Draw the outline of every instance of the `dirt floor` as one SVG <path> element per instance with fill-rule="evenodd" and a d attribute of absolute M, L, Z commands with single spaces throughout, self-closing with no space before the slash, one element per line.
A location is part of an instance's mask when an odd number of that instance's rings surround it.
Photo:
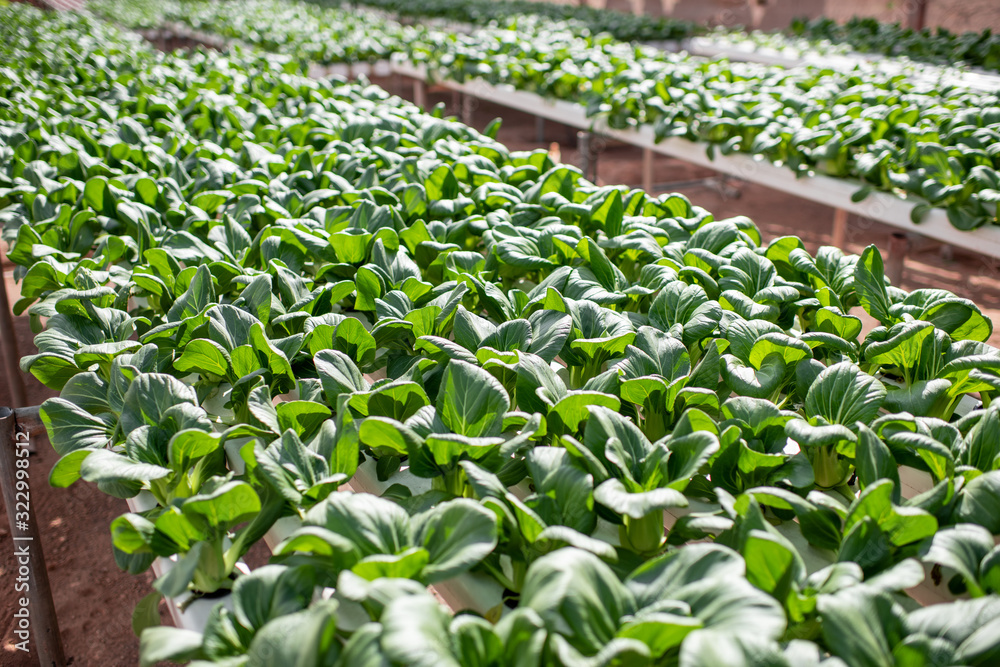
<path fill-rule="evenodd" d="M 38 454 L 31 459 L 32 506 L 40 526 L 59 622 L 67 654 L 73 665 L 112 667 L 138 664 L 138 641 L 129 625 L 135 604 L 151 590 L 152 575 L 132 576 L 119 571 L 111 555 L 109 523 L 127 509 L 124 502 L 100 493 L 95 487 L 80 481 L 68 489 L 51 489 L 46 479 L 57 457 L 43 437 L 37 436 Z M 758 224 L 767 240 L 790 233 L 802 237 L 810 251 L 829 243 L 833 210 L 756 185 L 730 180 L 722 190 L 698 185 L 668 186 L 714 175 L 710 170 L 691 167 L 679 161 L 657 156 L 654 177 L 663 190 L 678 190 L 719 218 L 746 214 Z M 957 250 L 946 260 L 938 244 L 922 243 L 908 257 L 902 288 L 909 290 L 925 287 L 941 287 L 976 301 L 995 321 L 1000 322 L 1000 270 L 996 262 Z M 505 119 L 498 139 L 515 151 L 557 145 L 563 161 L 577 164 L 576 132 L 556 123 L 546 123 L 544 142 L 537 143 L 535 118 L 482 102 L 474 110 L 473 125 L 482 130 L 495 116 Z M 0 514 L 0 632 L 0 666 L 36 665 L 35 658 L 13 648 L 13 594 L 6 589 L 13 577 L 12 542 L 5 512 Z M 637 185 L 641 179 L 641 151 L 625 145 L 611 144 L 602 149 L 598 162 L 598 182 Z M 849 223 L 848 250 L 859 253 L 869 242 L 885 249 L 891 228 L 852 218 Z M 20 355 L 34 352 L 27 317 L 16 318 Z M 31 377 L 26 378 L 29 404 L 36 405 L 52 394 Z M 247 559 L 253 567 L 264 562 L 267 553 L 258 548 Z M 0 385 L 0 405 L 11 405 L 10 390 L 3 381 Z M 6 286 L 12 303 L 20 291 L 10 278 L 8 265 Z M 451 93 L 431 93 L 431 102 L 453 103 Z M 409 88 L 391 80 L 383 82 L 388 89 L 407 95 Z M 1000 333 L 995 333 L 990 343 L 1000 346 Z M 163 604 L 160 615 L 168 622 Z"/>

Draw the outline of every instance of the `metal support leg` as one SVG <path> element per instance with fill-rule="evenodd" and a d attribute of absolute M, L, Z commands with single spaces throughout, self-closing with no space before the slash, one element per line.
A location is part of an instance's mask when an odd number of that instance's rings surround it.
<path fill-rule="evenodd" d="M 0 256 L 0 277 L 2 281 L 0 292 L 0 349 L 3 355 L 7 381 L 11 394 L 11 399 L 15 407 L 26 407 L 26 392 L 24 379 L 19 366 L 20 355 L 10 306 L 6 289 L 6 280 L 3 260 Z"/>
<path fill-rule="evenodd" d="M 589 169 L 590 137 L 589 133 L 582 131 L 577 131 L 577 144 L 579 155 L 579 166 L 585 177 L 588 173 Z"/>
<path fill-rule="evenodd" d="M 413 88 L 413 97 L 415 105 L 422 109 L 426 109 L 427 102 L 426 85 L 424 81 L 418 79 L 414 81 Z"/>
<path fill-rule="evenodd" d="M 845 246 L 847 234 L 847 222 L 848 214 L 846 210 L 836 208 L 835 212 L 833 226 L 832 245 L 842 250 L 846 250 Z"/>
<path fill-rule="evenodd" d="M 66 662 L 46 568 L 37 518 L 32 510 L 29 484 L 33 474 L 28 466 L 27 445 L 31 438 L 42 434 L 37 430 L 18 430 L 15 412 L 8 408 L 0 408 L 0 486 L 10 526 L 15 554 L 15 571 L 19 573 L 23 567 L 28 571 L 29 590 L 25 593 L 16 594 L 13 600 L 15 641 L 23 640 L 18 631 L 31 631 L 40 666 L 64 667 Z M 35 473 L 35 484 L 42 482 L 40 473 Z M 22 609 L 30 616 L 21 622 Z M 23 595 L 29 606 L 20 604 Z"/>
<path fill-rule="evenodd" d="M 583 176 L 592 182 L 596 183 L 597 179 L 597 151 L 594 145 L 594 133 L 583 131 L 577 132 L 577 142 L 580 155 L 580 167 L 583 173 Z"/>
<path fill-rule="evenodd" d="M 654 153 L 650 148 L 643 149 L 642 160 L 642 188 L 647 194 L 652 194 L 654 185 L 653 174 L 653 169 Z"/>
<path fill-rule="evenodd" d="M 462 96 L 460 109 L 461 109 L 460 117 L 463 124 L 471 126 L 476 105 L 476 99 L 470 95 L 466 94 Z"/>
<path fill-rule="evenodd" d="M 538 116 L 535 120 L 535 127 L 536 143 L 545 143 L 545 118 Z"/>
<path fill-rule="evenodd" d="M 899 287 L 903 280 L 905 259 L 909 248 L 909 241 L 905 233 L 894 233 L 890 234 L 888 253 L 888 258 L 885 263 L 885 274 L 889 278 L 893 285 Z"/>

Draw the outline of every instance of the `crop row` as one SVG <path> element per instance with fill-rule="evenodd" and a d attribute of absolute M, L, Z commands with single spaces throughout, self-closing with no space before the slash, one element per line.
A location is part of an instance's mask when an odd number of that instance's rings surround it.
<path fill-rule="evenodd" d="M 953 33 L 943 28 L 914 30 L 898 24 L 881 23 L 871 18 L 853 17 L 842 25 L 826 18 L 794 21 L 789 29 L 789 34 L 814 42 L 825 42 L 850 47 L 862 53 L 875 53 L 893 57 L 899 56 L 944 65 L 955 65 L 964 64 L 993 71 L 1000 71 L 1000 37 L 987 28 L 980 32 Z"/>
<path fill-rule="evenodd" d="M 708 144 L 710 152 L 750 154 L 801 174 L 819 173 L 858 182 L 858 198 L 874 190 L 890 192 L 915 202 L 915 222 L 932 207 L 945 208 L 953 226 L 965 230 L 997 223 L 999 101 L 996 92 L 978 92 L 867 65 L 866 69 L 846 72 L 810 67 L 789 69 L 755 64 L 719 62 L 662 52 L 580 32 L 575 26 L 531 17 L 468 34 L 405 26 L 371 13 L 322 10 L 304 4 L 259 0 L 234 7 L 230 3 L 178 4 L 187 23 L 292 56 L 322 62 L 337 62 L 348 53 L 381 57 L 391 54 L 428 67 L 431 74 L 461 81 L 482 79 L 493 85 L 506 84 L 551 98 L 579 102 L 594 118 L 603 118 L 612 129 L 650 125 L 658 138 L 677 137 Z"/>
<path fill-rule="evenodd" d="M 50 17 L 20 7 L 0 9 L 19 37 L 0 46 L 3 225 L 23 297 L 15 305 L 43 329 L 22 367 L 61 395 L 42 404 L 42 417 L 59 459 L 49 480 L 58 487 L 84 480 L 117 497 L 151 496 L 153 508 L 123 515 L 111 524 L 115 556 L 123 570 L 142 572 L 159 556 L 176 562 L 154 585 L 164 596 L 232 590 L 230 606 L 218 605 L 203 633 L 150 627 L 143 632 L 144 661 L 197 659 L 224 664 L 709 665 L 725 660 L 755 665 L 991 664 L 997 653 L 999 511 L 1000 352 L 986 344 L 993 327 L 974 304 L 942 290 L 901 291 L 885 282 L 877 249 L 853 257 L 831 247 L 810 255 L 795 236 L 766 243 L 746 217 L 718 220 L 681 197 L 592 184 L 542 151 L 514 152 L 460 123 L 428 115 L 375 87 L 305 79 L 302 62 L 244 51 L 165 57 L 88 16 Z M 446 612 L 425 588 L 471 571 L 489 576 L 506 590 L 506 604 L 486 615 Z M 954 590 L 971 599 L 919 608 L 904 592 L 924 579 L 920 562 L 944 568 Z M 299 524 L 274 550 L 272 565 L 236 576 L 238 558 L 286 515 Z M 357 479 L 360 465 L 389 485 L 381 496 L 337 491 Z M 927 492 L 904 498 L 900 464 L 928 476 Z M 881 324 L 864 336 L 859 306 Z M 984 406 L 958 416 L 963 399 Z"/>
<path fill-rule="evenodd" d="M 871 18 L 853 17 L 841 25 L 829 18 L 821 17 L 813 20 L 795 19 L 786 31 L 763 32 L 720 27 L 711 32 L 728 43 L 749 42 L 770 48 L 790 48 L 802 51 L 831 52 L 861 56 L 875 54 L 952 67 L 967 66 L 1000 72 L 1000 38 L 989 29 L 978 32 L 953 33 L 943 28 L 914 30 L 897 23 L 884 23 Z M 478 25 L 502 23 L 518 15 L 539 15 L 552 20 L 574 20 L 594 34 L 606 32 L 623 41 L 657 42 L 686 39 L 706 32 L 693 24 L 663 17 L 571 6 L 529 2 L 491 2 L 487 0 L 420 0 L 416 2 L 397 0 L 365 0 L 361 5 L 385 10 L 397 16 L 443 18 Z M 358 4 L 337 0 L 308 0 L 318 5 L 339 7 Z"/>
<path fill-rule="evenodd" d="M 341 9 L 364 6 L 407 20 L 440 19 L 478 26 L 503 25 L 526 15 L 573 26 L 578 33 L 607 34 L 621 41 L 654 43 L 673 42 L 683 45 L 687 39 L 703 34 L 728 45 L 750 43 L 760 47 L 809 53 L 832 53 L 864 57 L 873 54 L 951 67 L 967 66 L 1000 72 L 1000 39 L 987 28 L 981 32 L 952 33 L 944 29 L 913 30 L 896 23 L 882 23 L 870 18 L 852 18 L 843 25 L 825 17 L 809 21 L 797 18 L 785 32 L 748 31 L 720 27 L 708 32 L 687 21 L 580 6 L 523 0 L 510 0 L 500 3 L 489 0 L 421 0 L 417 2 L 394 0 L 370 0 L 360 3 L 337 0 L 307 0 L 310 4 Z M 134 27 L 157 28 L 164 20 L 199 21 L 212 9 L 191 0 L 170 0 L 166 2 L 99 0 L 92 5 L 109 17 Z"/>

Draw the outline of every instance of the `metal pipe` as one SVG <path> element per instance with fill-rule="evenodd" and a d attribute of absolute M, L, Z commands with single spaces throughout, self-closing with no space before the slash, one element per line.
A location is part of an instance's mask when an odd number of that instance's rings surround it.
<path fill-rule="evenodd" d="M 425 82 L 415 78 L 413 85 L 413 97 L 414 104 L 422 110 L 426 110 L 427 101 L 426 88 Z"/>
<path fill-rule="evenodd" d="M 545 143 L 545 118 L 541 116 L 536 116 L 535 121 L 535 125 L 536 143 Z"/>
<path fill-rule="evenodd" d="M 4 365 L 14 407 L 22 407 L 27 404 L 25 383 L 19 367 L 20 352 L 18 348 L 12 313 L 10 306 L 6 289 L 6 279 L 3 259 L 0 255 L 0 277 L 2 281 L 0 292 L 0 346 L 4 359 Z"/>
<path fill-rule="evenodd" d="M 650 194 L 654 191 L 653 170 L 653 165 L 654 155 L 652 149 L 644 148 L 642 151 L 642 187 L 645 192 Z"/>
<path fill-rule="evenodd" d="M 18 408 L 14 409 L 14 414 L 17 426 L 20 431 L 41 433 L 45 431 L 45 426 L 40 417 L 40 410 L 39 406 Z"/>
<path fill-rule="evenodd" d="M 476 107 L 476 99 L 470 95 L 462 95 L 460 107 L 461 111 L 461 119 L 462 123 L 471 126 L 473 121 L 474 112 Z"/>
<path fill-rule="evenodd" d="M 885 274 L 890 280 L 893 285 L 897 287 L 901 285 L 904 274 L 905 259 L 909 249 L 909 241 L 906 235 L 902 233 L 895 232 L 890 234 L 888 252 L 888 257 L 885 263 Z"/>
<path fill-rule="evenodd" d="M 579 166 L 584 176 L 587 177 L 590 167 L 590 133 L 583 131 L 577 131 L 577 144 L 579 155 Z"/>
<path fill-rule="evenodd" d="M 40 665 L 44 667 L 64 667 L 66 662 L 44 557 L 41 537 L 32 507 L 30 492 L 31 475 L 27 447 L 31 437 L 32 428 L 17 430 L 18 424 L 14 410 L 0 407 L 0 486 L 10 526 L 15 556 L 15 577 L 11 584 L 21 578 L 21 571 L 27 570 L 25 579 L 29 587 L 26 596 L 19 595 L 14 598 L 15 640 L 33 636 Z M 18 631 L 30 633 L 26 635 L 17 635 Z"/>
<path fill-rule="evenodd" d="M 848 211 L 838 208 L 835 211 L 832 238 L 832 245 L 842 250 L 846 251 L 845 246 L 847 233 Z"/>

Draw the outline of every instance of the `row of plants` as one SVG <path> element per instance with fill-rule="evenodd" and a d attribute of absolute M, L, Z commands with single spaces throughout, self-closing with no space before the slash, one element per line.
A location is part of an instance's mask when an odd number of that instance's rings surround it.
<path fill-rule="evenodd" d="M 914 30 L 897 23 L 884 23 L 872 18 L 854 16 L 843 23 L 824 17 L 812 19 L 796 18 L 786 30 L 767 32 L 719 27 L 709 33 L 730 43 L 750 42 L 771 48 L 823 52 L 877 54 L 948 66 L 967 66 L 1000 72 L 1000 38 L 987 28 L 980 32 L 954 33 L 943 28 Z M 708 32 L 694 24 L 665 17 L 540 2 L 518 1 L 498 3 L 487 0 L 422 0 L 415 2 L 396 0 L 365 0 L 360 4 L 388 11 L 397 16 L 445 18 L 476 25 L 503 23 L 512 16 L 534 14 L 553 20 L 571 20 L 580 22 L 593 33 L 607 32 L 621 41 L 650 41 L 682 40 Z M 359 4 L 342 0 L 309 0 L 321 5 L 342 7 Z"/>
<path fill-rule="evenodd" d="M 310 0 L 318 5 L 343 7 L 359 4 L 388 11 L 397 16 L 445 18 L 478 25 L 494 22 L 501 23 L 518 14 L 537 14 L 553 20 L 576 20 L 594 33 L 606 32 L 623 41 L 646 41 L 683 40 L 697 35 L 708 34 L 729 43 L 749 42 L 770 48 L 826 53 L 876 54 L 952 67 L 967 66 L 1000 72 L 1000 38 L 987 28 L 979 32 L 954 33 L 944 28 L 914 30 L 899 23 L 883 23 L 873 18 L 852 16 L 844 24 L 823 16 L 814 19 L 796 18 L 786 30 L 768 32 L 719 26 L 710 32 L 690 23 L 664 17 L 582 7 L 523 1 L 498 3 L 487 0 L 421 0 L 417 3 L 398 0 L 366 0 L 356 3 L 339 0 Z"/>
<path fill-rule="evenodd" d="M 128 572 L 142 573 L 157 556 L 177 562 L 154 586 L 164 596 L 232 590 L 230 605 L 218 605 L 203 633 L 154 627 L 142 630 L 143 659 L 238 664 L 681 665 L 993 664 L 998 651 L 997 526 L 1000 353 L 987 344 L 993 326 L 974 304 L 939 289 L 905 293 L 886 282 L 876 248 L 855 257 L 829 247 L 811 255 L 795 236 L 765 242 L 749 218 L 718 220 L 681 197 L 592 184 L 542 151 L 510 152 L 487 135 L 420 111 L 372 86 L 306 79 L 300 61 L 250 52 L 160 55 L 88 16 L 47 16 L 19 6 L 0 10 L 17 37 L 0 46 L 1 220 L 22 292 L 16 306 L 41 329 L 21 367 L 61 394 L 41 406 L 51 443 L 60 455 L 49 482 L 62 487 L 83 480 L 118 498 L 147 494 L 156 507 L 116 518 L 111 528 L 116 560 Z M 444 609 L 426 588 L 472 572 L 505 588 L 506 604 L 485 614 Z M 237 560 L 284 515 L 298 520 L 265 568 L 237 577 Z M 922 562 L 942 570 L 962 600 L 919 608 L 906 593 L 925 578 Z M 901 464 L 930 478 L 927 492 L 905 499 L 898 475 Z M 382 496 L 338 490 L 359 477 L 360 466 L 388 485 Z M 858 307 L 880 323 L 864 335 Z"/>
<path fill-rule="evenodd" d="M 931 38 L 929 30 L 918 32 L 903 28 L 897 24 L 880 24 L 871 19 L 852 19 L 844 26 L 822 17 L 810 22 L 799 21 L 793 24 L 794 32 L 746 32 L 717 28 L 697 38 L 688 44 L 693 51 L 709 55 L 714 50 L 720 51 L 737 60 L 780 57 L 786 62 L 829 63 L 830 67 L 851 68 L 865 61 L 877 60 L 881 66 L 908 69 L 920 76 L 940 81 L 955 78 L 958 83 L 964 83 L 963 78 L 972 66 L 975 77 L 984 72 L 987 76 L 970 82 L 985 88 L 992 79 L 988 77 L 1000 69 L 1000 38 L 994 37 L 989 29 L 980 34 L 952 35 L 943 29 L 940 40 Z M 933 67 L 920 67 L 921 62 Z"/>
<path fill-rule="evenodd" d="M 702 31 L 694 23 L 667 17 L 600 9 L 588 6 L 524 0 L 508 0 L 504 2 L 491 2 L 487 0 L 422 0 L 413 3 L 402 0 L 367 0 L 357 3 L 340 0 L 308 0 L 316 5 L 327 7 L 349 7 L 359 5 L 380 9 L 394 16 L 417 19 L 436 18 L 476 25 L 503 24 L 524 15 L 538 16 L 551 21 L 569 21 L 594 34 L 607 33 L 619 40 L 630 42 L 680 41 Z"/>
<path fill-rule="evenodd" d="M 181 3 L 190 24 L 296 57 L 323 62 L 339 61 L 347 53 L 390 54 L 427 67 L 431 75 L 462 81 L 477 79 L 583 105 L 588 115 L 606 120 L 613 129 L 652 125 L 658 140 L 673 136 L 706 144 L 710 155 L 743 153 L 787 167 L 800 175 L 819 173 L 858 183 L 858 199 L 874 191 L 891 192 L 915 202 L 912 219 L 917 223 L 934 207 L 944 208 L 952 225 L 965 231 L 996 223 L 999 175 L 995 148 L 1000 127 L 1000 103 L 995 92 L 982 92 L 909 78 L 895 70 L 838 71 L 813 67 L 789 69 L 755 64 L 712 61 L 658 51 L 600 36 L 583 35 L 577 26 L 524 16 L 511 23 L 465 34 L 402 25 L 369 12 L 354 13 L 274 0 L 257 0 L 251 3 Z"/>
<path fill-rule="evenodd" d="M 792 35 L 814 42 L 821 41 L 850 47 L 862 53 L 874 53 L 892 57 L 903 57 L 947 66 L 966 65 L 995 72 L 1000 71 L 1000 36 L 995 35 L 989 27 L 979 32 L 954 33 L 944 28 L 914 30 L 897 23 L 882 23 L 872 18 L 854 17 L 842 24 L 824 17 L 809 20 L 800 19 L 792 22 L 788 32 Z"/>
<path fill-rule="evenodd" d="M 443 19 L 477 26 L 504 25 L 523 16 L 535 16 L 552 22 L 570 22 L 579 32 L 606 33 L 624 42 L 680 41 L 704 34 L 728 44 L 751 43 L 769 48 L 802 52 L 853 54 L 875 54 L 952 67 L 967 66 L 995 72 L 1000 71 L 1000 40 L 989 28 L 979 32 L 954 33 L 942 28 L 914 30 L 897 23 L 884 23 L 872 18 L 853 17 L 842 24 L 825 17 L 793 20 L 787 30 L 768 32 L 719 27 L 709 31 L 690 22 L 667 17 L 600 9 L 587 6 L 518 0 L 495 2 L 488 0 L 422 0 L 418 2 L 395 0 L 366 0 L 360 3 L 346 0 L 308 0 L 316 6 L 351 9 L 360 5 L 408 19 Z M 209 3 L 202 0 L 170 0 L 161 3 L 150 0 L 119 1 L 99 0 L 94 4 L 98 9 L 114 6 L 116 12 L 106 14 L 117 20 L 150 28 L 160 27 L 154 17 L 182 20 L 212 11 Z"/>
<path fill-rule="evenodd" d="M 89 9 L 108 20 L 129 28 L 148 30 L 178 24 L 206 34 L 212 34 L 239 41 L 269 52 L 287 54 L 299 59 L 324 64 L 370 62 L 387 59 L 424 31 L 418 27 L 403 26 L 376 12 L 361 12 L 339 11 L 331 15 L 319 8 L 304 2 L 292 3 L 275 2 L 219 3 L 200 0 L 93 0 L 87 3 Z"/>

